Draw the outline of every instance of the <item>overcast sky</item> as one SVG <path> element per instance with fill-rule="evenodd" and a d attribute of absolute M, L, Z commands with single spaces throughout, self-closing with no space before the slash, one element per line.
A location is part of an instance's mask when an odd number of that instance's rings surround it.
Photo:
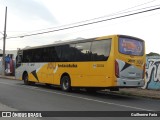
<path fill-rule="evenodd" d="M 57 29 L 56 27 L 70 24 L 87 20 L 103 16 L 111 15 L 112 14 L 124 10 L 136 12 L 135 9 L 139 9 L 154 6 L 160 7 L 160 0 L 0 0 L 0 32 L 3 33 L 4 27 L 5 5 L 8 9 L 7 22 L 7 37 L 22 35 L 55 29 Z M 104 22 L 83 27 L 76 28 L 52 33 L 29 37 L 9 39 L 6 40 L 6 49 L 11 50 L 19 48 L 23 48 L 26 46 L 34 46 L 48 44 L 61 40 L 65 41 L 66 40 L 75 39 L 80 37 L 83 38 L 89 38 L 108 35 L 115 34 L 121 34 L 133 36 L 140 38 L 145 40 L 146 44 L 146 51 L 147 53 L 151 52 L 155 52 L 160 53 L 159 45 L 160 37 L 160 10 L 155 10 L 155 11 L 123 18 Z M 4 41 L 0 40 L 0 49 L 2 49 L 3 42 Z M 0 39 L 3 37 L 0 33 Z M 98 20 L 104 19 L 103 17 Z M 127 9 L 131 7 L 133 9 Z M 47 29 L 51 27 L 53 29 Z"/>

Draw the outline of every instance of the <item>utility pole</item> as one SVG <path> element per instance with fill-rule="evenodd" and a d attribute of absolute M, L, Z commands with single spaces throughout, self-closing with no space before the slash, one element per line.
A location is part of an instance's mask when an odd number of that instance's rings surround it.
<path fill-rule="evenodd" d="M 5 52 L 6 38 L 6 30 L 7 16 L 7 8 L 6 6 L 5 13 L 5 21 L 4 28 L 3 41 L 3 57 L 2 70 L 2 75 L 5 76 Z"/>

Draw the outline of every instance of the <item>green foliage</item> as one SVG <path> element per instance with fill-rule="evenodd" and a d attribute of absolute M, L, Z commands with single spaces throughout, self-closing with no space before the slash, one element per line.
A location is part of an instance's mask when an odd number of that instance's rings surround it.
<path fill-rule="evenodd" d="M 160 56 L 160 54 L 152 52 L 148 53 L 150 54 L 146 54 L 146 56 Z"/>

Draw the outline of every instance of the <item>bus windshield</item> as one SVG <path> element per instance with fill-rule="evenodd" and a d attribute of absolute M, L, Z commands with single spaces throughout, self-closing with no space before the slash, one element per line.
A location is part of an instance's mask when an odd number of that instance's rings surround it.
<path fill-rule="evenodd" d="M 142 56 L 144 53 L 144 46 L 143 41 L 139 40 L 135 38 L 120 37 L 119 40 L 119 52 L 123 54 L 131 55 Z"/>

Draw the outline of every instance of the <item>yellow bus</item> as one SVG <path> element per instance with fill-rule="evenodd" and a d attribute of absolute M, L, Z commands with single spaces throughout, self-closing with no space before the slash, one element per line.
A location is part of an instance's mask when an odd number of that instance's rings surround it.
<path fill-rule="evenodd" d="M 71 41 L 64 42 L 41 46 L 18 50 L 16 61 L 17 61 L 16 66 L 16 71 L 15 75 L 17 79 L 20 79 L 24 81 L 24 84 L 44 83 L 47 85 L 56 85 L 60 86 L 63 91 L 69 91 L 73 88 L 84 88 L 89 91 L 102 89 L 119 90 L 119 88 L 137 87 L 141 87 L 144 85 L 145 65 L 146 58 L 145 57 L 145 45 L 143 40 L 135 37 L 124 35 L 109 35 L 111 36 L 106 36 L 88 39 L 79 40 Z"/>

